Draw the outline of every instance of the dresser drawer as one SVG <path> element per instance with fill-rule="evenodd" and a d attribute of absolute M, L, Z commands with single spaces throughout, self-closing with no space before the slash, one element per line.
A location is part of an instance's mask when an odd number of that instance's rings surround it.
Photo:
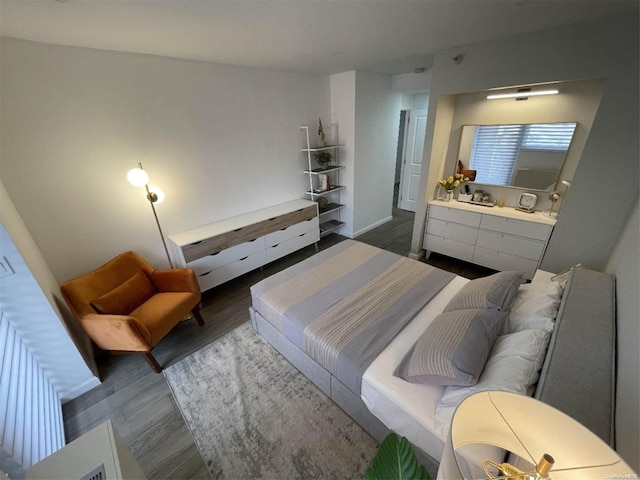
<path fill-rule="evenodd" d="M 310 232 L 314 230 L 319 230 L 319 220 L 317 216 L 311 218 L 268 234 L 265 237 L 265 241 L 266 247 L 270 247 L 296 237 L 307 232 Z"/>
<path fill-rule="evenodd" d="M 278 231 L 282 229 L 317 216 L 317 205 L 306 207 L 301 209 L 271 218 L 261 223 L 262 231 L 263 235 Z"/>
<path fill-rule="evenodd" d="M 480 228 L 539 240 L 546 241 L 548 237 L 552 227 L 549 225 L 533 222 L 483 214 Z"/>
<path fill-rule="evenodd" d="M 425 249 L 427 250 L 468 261 L 472 261 L 473 255 L 474 247 L 471 245 L 437 236 L 435 235 L 427 234 L 425 238 Z"/>
<path fill-rule="evenodd" d="M 474 227 L 478 227 L 480 225 L 482 214 L 458 209 L 432 205 L 430 204 L 428 217 L 463 224 Z"/>
<path fill-rule="evenodd" d="M 193 269 L 197 276 L 215 269 L 256 253 L 265 249 L 264 239 L 261 236 L 260 238 L 234 246 L 198 259 L 188 263 L 188 267 Z"/>
<path fill-rule="evenodd" d="M 545 243 L 542 241 L 538 241 L 491 231 L 484 230 L 480 230 L 478 234 L 477 243 L 478 246 L 487 248 L 529 259 L 537 261 L 541 258 L 544 251 Z"/>
<path fill-rule="evenodd" d="M 215 269 L 197 276 L 200 287 L 202 291 L 209 289 L 262 266 L 267 263 L 265 251 L 263 250 L 254 254 Z"/>
<path fill-rule="evenodd" d="M 524 272 L 526 277 L 531 279 L 534 275 L 538 265 L 538 261 L 525 258 L 497 251 L 497 250 L 476 246 L 473 255 L 473 262 L 503 271 L 520 271 Z"/>
<path fill-rule="evenodd" d="M 263 236 L 261 223 L 257 223 L 249 225 L 233 230 L 226 233 L 227 246 L 230 247 L 244 243 L 255 239 L 259 237 Z"/>
<path fill-rule="evenodd" d="M 319 230 L 312 230 L 285 241 L 276 245 L 268 246 L 266 251 L 267 257 L 267 261 L 270 262 L 298 250 L 319 240 Z"/>
<path fill-rule="evenodd" d="M 182 246 L 182 250 L 186 263 L 203 257 L 212 253 L 215 253 L 227 248 L 227 240 L 225 234 L 214 236 L 201 241 Z"/>
<path fill-rule="evenodd" d="M 477 228 L 433 218 L 430 218 L 427 227 L 427 233 L 471 245 L 475 245 L 478 232 Z"/>

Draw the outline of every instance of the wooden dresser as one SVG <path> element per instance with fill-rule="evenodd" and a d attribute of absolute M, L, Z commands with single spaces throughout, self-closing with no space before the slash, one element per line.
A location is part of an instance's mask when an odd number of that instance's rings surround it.
<path fill-rule="evenodd" d="M 171 255 L 177 266 L 188 267 L 193 269 L 198 279 L 202 292 L 318 241 L 320 236 L 317 203 L 307 200 L 300 199 L 234 217 L 169 236 L 169 246 Z"/>
<path fill-rule="evenodd" d="M 427 251 L 427 257 L 432 251 L 502 271 L 509 270 L 523 271 L 528 279 L 532 278 L 541 261 L 556 220 L 539 212 L 531 214 L 518 211 L 508 207 L 503 208 L 479 206 L 456 201 L 448 202 L 436 200 L 429 203 L 423 248 Z"/>

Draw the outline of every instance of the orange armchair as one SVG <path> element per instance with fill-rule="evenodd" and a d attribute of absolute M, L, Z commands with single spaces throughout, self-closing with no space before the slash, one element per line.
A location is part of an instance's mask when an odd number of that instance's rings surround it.
<path fill-rule="evenodd" d="M 167 270 L 156 270 L 135 252 L 129 251 L 120 255 L 90 273 L 65 282 L 61 286 L 61 292 L 68 305 L 92 340 L 103 350 L 135 352 L 140 352 L 156 372 L 161 372 L 162 368 L 151 353 L 152 349 L 171 329 L 191 312 L 201 326 L 205 324 L 199 311 L 201 292 L 193 270 L 186 268 Z"/>

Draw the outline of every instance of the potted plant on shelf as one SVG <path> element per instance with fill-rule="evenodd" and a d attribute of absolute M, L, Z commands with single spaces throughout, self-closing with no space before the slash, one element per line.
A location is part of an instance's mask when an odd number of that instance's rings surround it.
<path fill-rule="evenodd" d="M 457 173 L 453 175 L 448 177 L 449 178 L 439 180 L 439 185 L 446 189 L 445 201 L 451 201 L 453 198 L 453 189 L 459 187 L 463 183 L 469 181 L 469 177 L 465 177 L 464 175 Z"/>
<path fill-rule="evenodd" d="M 315 158 L 318 164 L 324 169 L 328 167 L 331 163 L 333 159 L 333 156 L 330 152 L 326 151 L 320 151 L 315 154 Z"/>

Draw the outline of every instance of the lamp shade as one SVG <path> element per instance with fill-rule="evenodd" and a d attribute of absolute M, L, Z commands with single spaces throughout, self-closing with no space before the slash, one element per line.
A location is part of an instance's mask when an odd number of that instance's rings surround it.
<path fill-rule="evenodd" d="M 502 450 L 515 454 L 534 467 L 545 454 L 550 455 L 556 460 L 549 474 L 554 480 L 584 478 L 631 478 L 634 472 L 609 445 L 574 419 L 549 405 L 527 396 L 504 392 L 491 391 L 478 393 L 467 398 L 457 408 L 451 425 L 449 453 L 452 451 L 460 478 L 467 478 L 471 475 L 477 476 L 478 470 L 469 466 L 469 461 L 478 464 L 477 452 L 486 451 L 487 446 L 498 447 L 499 454 L 498 463 L 502 462 L 505 457 Z M 533 471 L 535 467 L 529 469 L 518 467 L 524 471 Z M 484 458 L 495 462 L 497 458 Z"/>
<path fill-rule="evenodd" d="M 149 177 L 147 173 L 141 168 L 134 168 L 129 170 L 127 174 L 127 179 L 132 186 L 141 187 L 148 183 Z"/>

